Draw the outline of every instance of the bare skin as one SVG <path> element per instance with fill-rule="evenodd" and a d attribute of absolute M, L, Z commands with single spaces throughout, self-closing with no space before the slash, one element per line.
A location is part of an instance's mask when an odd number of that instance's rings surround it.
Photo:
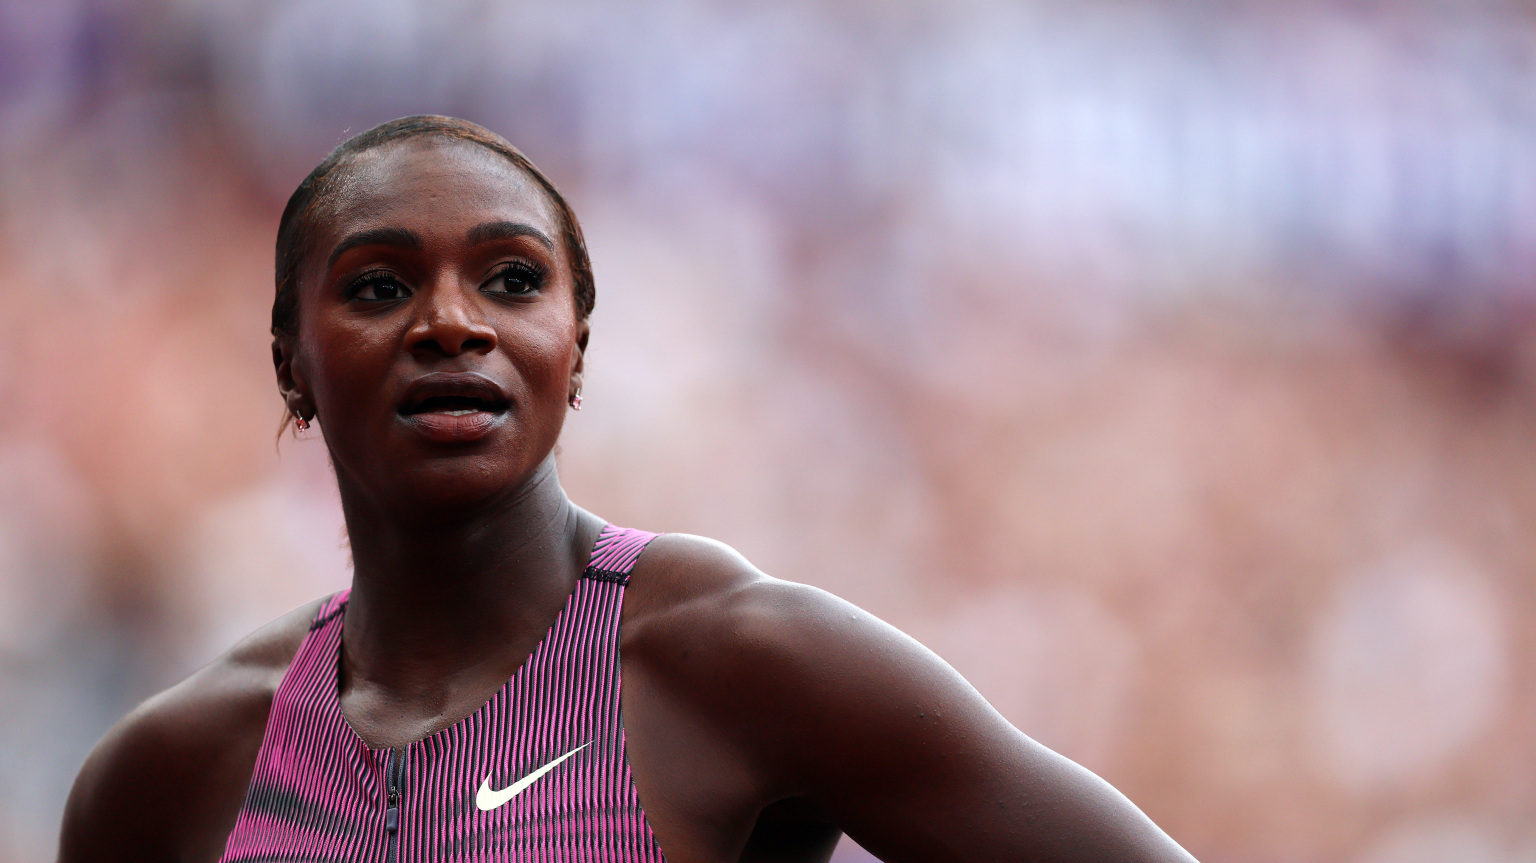
<path fill-rule="evenodd" d="M 355 561 L 354 585 L 343 634 L 340 697 L 344 718 L 370 746 L 402 746 L 442 729 L 477 710 L 531 654 L 576 584 L 602 522 L 566 499 L 551 458 L 570 395 L 581 383 L 588 326 L 577 314 L 554 208 L 529 178 L 495 155 L 465 143 L 425 138 L 389 144 L 360 156 L 319 222 L 301 276 L 299 336 L 273 346 L 279 384 L 292 411 L 320 418 L 335 466 Z M 1190 861 L 1190 857 L 1110 785 L 1016 731 L 938 657 L 889 626 L 823 591 L 767 577 L 726 546 L 696 537 L 666 534 L 647 547 L 631 577 L 621 622 L 622 704 L 637 790 L 662 849 L 673 863 L 827 860 L 841 830 L 888 861 Z M 216 861 L 244 798 L 274 692 L 314 617 L 313 603 L 275 621 L 187 680 L 143 704 L 106 735 L 81 770 L 66 811 L 59 860 Z M 491 419 L 410 411 L 425 375 L 479 375 L 506 403 Z"/>

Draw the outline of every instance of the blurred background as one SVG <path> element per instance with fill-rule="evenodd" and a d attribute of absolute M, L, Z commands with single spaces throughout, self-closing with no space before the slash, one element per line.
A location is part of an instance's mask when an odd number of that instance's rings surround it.
<path fill-rule="evenodd" d="M 1111 780 L 1203 861 L 1536 861 L 1536 11 L 1516 2 L 941 0 L 729 3 L 700 0 L 213 2 L 206 0 L 0 0 L 0 727 L 0 863 L 49 861 L 67 786 L 94 740 L 134 703 L 185 675 L 263 621 L 349 581 L 347 550 L 322 441 L 272 441 L 282 411 L 268 358 L 272 244 L 281 204 L 310 167 L 346 135 L 409 112 L 456 113 L 509 136 L 568 193 L 585 223 L 598 283 L 585 409 L 566 424 L 561 475 L 576 501 L 620 524 L 717 536 L 775 575 L 827 587 L 907 630 L 951 661 L 1018 727 Z M 845 841 L 842 863 L 869 858 Z"/>

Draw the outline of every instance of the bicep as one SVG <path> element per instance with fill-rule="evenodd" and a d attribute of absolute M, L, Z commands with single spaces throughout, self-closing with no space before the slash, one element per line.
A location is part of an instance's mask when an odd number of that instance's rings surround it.
<path fill-rule="evenodd" d="M 793 668 L 794 698 L 783 698 L 783 721 L 796 729 L 793 757 L 796 783 L 854 839 L 887 861 L 1038 859 L 1056 861 L 1186 861 L 1192 859 L 1124 796 L 1087 770 L 1035 742 L 1010 725 L 961 676 L 925 647 L 870 615 L 825 593 L 802 591 L 779 606 L 790 621 L 786 662 Z"/>

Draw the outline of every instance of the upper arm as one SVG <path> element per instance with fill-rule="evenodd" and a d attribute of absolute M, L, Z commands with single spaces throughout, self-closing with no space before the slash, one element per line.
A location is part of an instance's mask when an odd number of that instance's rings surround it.
<path fill-rule="evenodd" d="M 216 758 L 221 754 L 217 748 L 199 744 L 203 735 L 186 736 L 180 708 L 186 697 L 172 690 L 146 702 L 114 726 L 96 746 L 79 772 L 65 808 L 60 841 L 60 863 L 128 857 L 149 860 L 182 860 L 179 841 L 197 817 L 188 807 L 197 805 L 199 774 L 189 769 L 195 754 Z"/>
<path fill-rule="evenodd" d="M 316 609 L 314 603 L 277 619 L 222 657 L 175 686 L 147 700 L 107 732 L 82 765 L 66 804 L 61 830 L 59 860 L 63 863 L 109 859 L 178 860 L 216 859 L 223 849 L 222 839 L 233 824 L 260 745 L 271 698 Z"/>
<path fill-rule="evenodd" d="M 765 791 L 767 802 L 794 796 L 808 799 L 866 848 L 890 861 L 1092 860 L 1185 861 L 1192 859 L 1127 799 L 1090 772 L 1024 736 L 992 708 L 958 673 L 925 647 L 861 609 L 818 589 L 767 578 L 738 557 L 714 554 L 708 565 L 739 568 L 732 578 L 696 573 L 697 578 L 723 585 L 684 609 L 665 643 L 671 652 L 662 662 L 675 698 L 697 704 L 717 733 L 730 736 L 742 763 Z"/>
<path fill-rule="evenodd" d="M 782 690 L 779 721 L 800 731 L 784 759 L 809 795 L 861 844 L 888 860 L 1186 860 L 1190 857 L 1121 794 L 1092 773 L 1030 739 L 1007 722 L 973 687 L 931 651 L 868 613 L 814 588 L 773 582 L 758 589 L 747 630 L 757 633 L 761 661 L 792 670 L 794 691 Z"/>

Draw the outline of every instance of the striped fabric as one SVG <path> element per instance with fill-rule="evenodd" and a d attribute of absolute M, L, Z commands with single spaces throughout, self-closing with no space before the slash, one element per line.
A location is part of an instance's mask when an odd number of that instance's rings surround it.
<path fill-rule="evenodd" d="M 608 526 L 600 533 L 587 570 L 542 642 L 506 685 L 475 713 L 449 728 L 400 749 L 370 750 L 343 719 L 338 700 L 339 653 L 347 591 L 326 600 L 275 694 L 247 796 L 226 846 L 222 861 L 519 861 L 605 863 L 659 863 L 664 859 L 639 804 L 627 758 L 620 714 L 619 621 L 624 588 L 637 557 L 655 534 Z M 482 812 L 475 799 L 482 782 L 496 793 L 580 748 L 503 804 Z"/>

